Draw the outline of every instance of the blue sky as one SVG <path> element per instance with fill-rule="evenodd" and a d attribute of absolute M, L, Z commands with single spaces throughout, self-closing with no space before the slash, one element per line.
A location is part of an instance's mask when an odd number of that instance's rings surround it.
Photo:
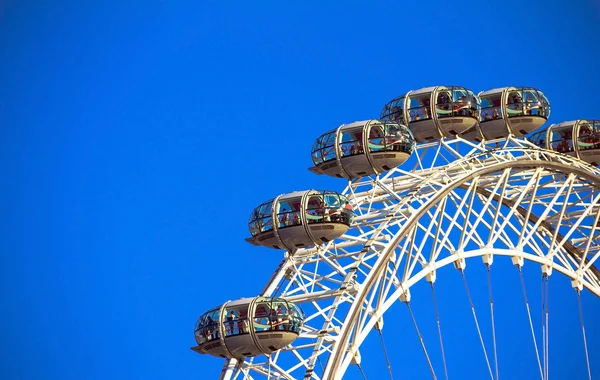
<path fill-rule="evenodd" d="M 193 326 L 199 314 L 226 300 L 258 294 L 281 259 L 283 253 L 246 244 L 248 215 L 256 205 L 281 193 L 310 188 L 343 189 L 343 181 L 310 174 L 310 146 L 319 135 L 343 123 L 377 117 L 385 102 L 409 90 L 434 85 L 456 84 L 478 91 L 510 85 L 527 85 L 543 89 L 553 106 L 550 122 L 598 117 L 600 2 L 577 0 L 567 3 L 539 1 L 467 2 L 432 1 L 428 2 L 372 1 L 367 5 L 356 2 L 251 2 L 183 1 L 113 2 L 73 1 L 47 2 L 0 0 L 0 171 L 4 182 L 0 189 L 0 299 L 2 310 L 0 377 L 10 379 L 215 379 L 223 361 L 193 353 Z M 572 292 L 556 292 L 572 306 L 554 309 L 557 334 L 553 341 L 558 364 L 550 369 L 554 378 L 582 378 L 585 373 L 578 327 L 560 332 L 561 323 L 579 322 Z M 403 359 L 413 357 L 423 361 L 413 330 L 401 324 L 400 330 L 389 332 L 398 341 L 411 333 L 410 345 L 399 345 L 392 361 L 396 375 L 429 379 L 426 367 Z M 586 320 L 593 358 L 600 364 L 600 329 L 594 319 L 600 309 L 596 298 L 585 296 Z M 513 344 L 500 368 L 506 378 L 521 378 L 508 368 L 520 357 L 521 344 Z M 364 365 L 369 379 L 387 376 L 381 354 Z M 456 369 L 468 365 L 459 340 L 448 348 Z M 512 314 L 508 307 L 499 312 L 510 331 Z M 447 295 L 444 307 L 457 302 L 466 307 L 466 299 Z M 550 289 L 568 289 L 568 283 L 557 278 Z M 519 285 L 512 271 L 505 281 Z M 354 370 L 347 378 L 361 376 Z"/>

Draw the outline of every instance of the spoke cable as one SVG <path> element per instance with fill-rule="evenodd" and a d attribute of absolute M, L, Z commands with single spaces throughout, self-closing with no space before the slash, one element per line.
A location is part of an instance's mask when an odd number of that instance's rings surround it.
<path fill-rule="evenodd" d="M 469 290 L 464 272 L 464 270 L 460 269 L 464 285 L 468 298 L 474 319 L 477 330 L 480 340 L 486 361 L 490 376 L 492 380 L 494 380 L 493 374 L 487 353 L 481 332 L 476 314 L 475 309 Z"/>
<path fill-rule="evenodd" d="M 386 348 L 381 328 L 378 331 L 379 333 L 383 349 L 385 358 L 386 360 L 389 373 L 390 377 L 390 380 L 393 380 L 392 370 L 391 363 L 390 363 Z"/>
<path fill-rule="evenodd" d="M 496 336 L 495 329 L 494 306 L 492 294 L 491 272 L 491 268 L 489 264 L 486 264 L 488 277 L 488 286 L 489 294 L 490 308 L 492 328 L 493 347 L 494 351 L 494 360 L 495 368 L 496 380 L 499 380 L 499 375 L 498 362 L 497 351 Z"/>
<path fill-rule="evenodd" d="M 536 356 L 540 373 L 540 376 L 542 380 L 544 379 L 540 358 L 538 347 L 532 320 L 530 307 L 527 296 L 525 286 L 521 265 L 517 267 L 519 272 L 522 290 L 526 306 L 531 331 L 534 344 Z"/>
<path fill-rule="evenodd" d="M 549 378 L 549 278 L 547 274 L 546 277 L 546 293 L 545 297 L 546 307 L 545 312 L 546 334 L 546 380 L 550 379 Z"/>
<path fill-rule="evenodd" d="M 545 272 L 542 276 L 542 326 L 543 344 L 544 366 L 544 375 L 543 379 L 548 380 L 549 364 L 548 339 L 549 337 L 548 328 L 548 276 Z"/>
<path fill-rule="evenodd" d="M 424 341 L 420 332 L 417 325 L 416 320 L 412 311 L 410 304 L 410 302 L 405 302 L 409 310 L 412 320 L 420 341 L 424 353 L 429 366 L 430 371 L 434 380 L 437 380 L 437 378 L 430 359 L 425 346 Z"/>
<path fill-rule="evenodd" d="M 587 342 L 585 330 L 584 325 L 583 310 L 581 296 L 581 292 L 578 288 L 577 290 L 578 302 L 580 315 L 580 319 L 583 337 L 585 352 L 586 360 L 588 375 L 588 379 L 590 380 L 592 379 L 591 374 L 591 370 L 588 353 Z"/>
<path fill-rule="evenodd" d="M 318 361 L 320 365 L 322 372 L 323 374 L 325 371 L 324 366 L 323 366 L 320 355 L 318 357 Z"/>
<path fill-rule="evenodd" d="M 448 375 L 446 362 L 444 349 L 441 330 L 441 326 L 437 305 L 435 294 L 434 286 L 432 282 L 430 283 L 432 292 L 433 304 L 436 316 L 437 326 L 439 338 L 442 357 L 444 369 L 445 376 L 446 380 L 448 380 Z"/>
<path fill-rule="evenodd" d="M 266 357 L 268 357 L 268 375 L 267 379 L 271 379 L 271 354 L 270 354 Z"/>
<path fill-rule="evenodd" d="M 544 275 L 542 275 L 541 290 L 542 291 L 541 298 L 542 314 L 541 312 L 542 322 L 542 343 L 543 363 L 543 380 L 546 380 L 546 342 L 545 319 L 545 288 Z"/>
<path fill-rule="evenodd" d="M 358 367 L 361 373 L 364 380 L 367 380 L 367 378 L 360 364 L 358 363 L 357 362 L 357 367 Z"/>

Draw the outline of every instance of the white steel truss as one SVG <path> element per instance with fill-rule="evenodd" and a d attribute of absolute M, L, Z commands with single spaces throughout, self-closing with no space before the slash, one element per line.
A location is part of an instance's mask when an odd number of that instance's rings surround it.
<path fill-rule="evenodd" d="M 539 148 L 524 140 L 510 138 L 477 144 L 460 138 L 419 145 L 409 161 L 400 167 L 378 176 L 360 178 L 349 183 L 344 192 L 353 205 L 356 215 L 350 230 L 341 238 L 318 247 L 287 253 L 262 292 L 265 296 L 276 295 L 300 304 L 306 314 L 305 325 L 297 341 L 269 357 L 249 359 L 242 362 L 227 360 L 221 374 L 222 379 L 242 378 L 309 379 L 341 379 L 351 363 L 360 364 L 360 346 L 373 328 L 380 329 L 386 312 L 395 302 L 410 302 L 410 288 L 419 281 L 435 282 L 437 270 L 450 264 L 463 271 L 469 258 L 480 257 L 490 266 L 495 256 L 508 256 L 519 267 L 527 260 L 538 263 L 548 275 L 554 270 L 570 278 L 574 287 L 579 290 L 585 289 L 600 297 L 600 272 L 594 265 L 600 256 L 600 170 L 569 156 Z"/>

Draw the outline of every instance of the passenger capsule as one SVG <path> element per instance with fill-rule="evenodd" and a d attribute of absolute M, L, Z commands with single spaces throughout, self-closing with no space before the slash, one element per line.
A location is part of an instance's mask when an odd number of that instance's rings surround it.
<path fill-rule="evenodd" d="M 293 303 L 281 298 L 257 297 L 255 298 L 246 298 L 228 302 L 203 314 L 196 323 L 194 333 L 197 346 L 190 348 L 201 354 L 207 354 L 219 357 L 242 359 L 263 354 L 268 355 L 292 343 L 298 336 L 303 326 L 304 316 L 302 309 Z"/>
<path fill-rule="evenodd" d="M 472 91 L 462 87 L 453 87 L 437 86 L 411 91 L 404 95 L 394 99 L 383 107 L 380 117 L 383 120 L 395 121 L 409 126 L 417 142 L 424 142 L 457 135 L 467 132 L 477 125 L 480 111 L 480 100 Z M 473 130 L 474 137 L 478 131 Z"/>
<path fill-rule="evenodd" d="M 245 239 L 250 243 L 277 249 L 286 249 L 292 251 L 302 248 L 319 245 L 339 237 L 348 230 L 354 216 L 354 212 L 346 197 L 333 191 L 323 191 L 309 190 L 282 195 L 259 206 L 252 213 L 249 220 L 249 227 L 252 237 Z"/>
<path fill-rule="evenodd" d="M 526 138 L 533 143 L 543 148 L 555 151 L 575 157 L 580 159 L 595 166 L 600 165 L 600 120 L 576 120 L 554 124 L 545 129 L 533 133 Z"/>
<path fill-rule="evenodd" d="M 550 114 L 550 105 L 545 95 L 540 91 L 533 88 L 523 87 L 506 87 L 478 93 L 481 100 L 481 117 L 480 126 L 483 136 L 488 140 L 493 139 L 504 138 L 511 134 L 517 137 L 522 137 L 540 127 L 545 123 Z"/>
<path fill-rule="evenodd" d="M 403 125 L 388 121 L 369 120 L 343 125 L 334 130 L 327 132 L 316 140 L 312 150 L 312 159 L 315 166 L 308 169 L 318 174 L 325 174 L 336 177 L 356 178 L 384 172 L 400 165 L 409 158 L 415 147 L 415 141 L 409 129 Z"/>

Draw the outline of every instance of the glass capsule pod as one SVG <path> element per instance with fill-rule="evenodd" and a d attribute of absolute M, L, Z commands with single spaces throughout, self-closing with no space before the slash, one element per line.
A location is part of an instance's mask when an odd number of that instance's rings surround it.
<path fill-rule="evenodd" d="M 261 297 L 246 298 L 228 302 L 205 313 L 199 318 L 195 326 L 194 333 L 197 346 L 190 348 L 201 354 L 207 354 L 219 357 L 241 359 L 263 354 L 268 355 L 292 343 L 298 336 L 302 328 L 305 316 L 301 308 L 293 303 L 281 298 Z"/>
<path fill-rule="evenodd" d="M 462 87 L 452 86 L 437 86 L 411 91 L 404 95 L 396 98 L 384 106 L 380 116 L 381 120 L 395 121 L 409 126 L 417 142 L 424 142 L 462 134 L 468 132 L 474 136 L 479 132 L 471 129 L 477 125 L 479 119 L 480 105 L 479 99 L 472 91 Z"/>
<path fill-rule="evenodd" d="M 278 249 L 286 249 L 293 252 L 299 248 L 309 247 L 325 243 L 341 236 L 347 231 L 354 217 L 354 212 L 346 197 L 336 192 L 326 191 L 309 190 L 281 195 L 273 200 L 269 200 L 253 210 L 249 220 L 249 229 L 252 236 L 246 240 L 252 244 Z"/>
<path fill-rule="evenodd" d="M 343 125 L 326 133 L 318 138 L 312 148 L 312 159 L 315 166 L 308 169 L 317 174 L 324 174 L 341 178 L 359 178 L 367 175 L 378 174 L 399 166 L 409 158 L 415 147 L 415 141 L 409 129 L 403 125 L 388 121 L 384 122 L 377 120 L 368 120 Z"/>
<path fill-rule="evenodd" d="M 600 165 L 600 120 L 577 120 L 553 124 L 545 129 L 535 132 L 527 137 L 528 140 L 542 148 L 552 150 L 578 158 L 595 166 Z"/>
<path fill-rule="evenodd" d="M 540 91 L 536 89 L 528 87 L 506 87 L 478 93 L 481 100 L 481 116 L 480 127 L 482 135 L 488 140 L 500 138 L 504 138 L 511 134 L 517 137 L 522 137 L 540 127 L 545 123 L 550 114 L 550 105 L 545 95 Z"/>

